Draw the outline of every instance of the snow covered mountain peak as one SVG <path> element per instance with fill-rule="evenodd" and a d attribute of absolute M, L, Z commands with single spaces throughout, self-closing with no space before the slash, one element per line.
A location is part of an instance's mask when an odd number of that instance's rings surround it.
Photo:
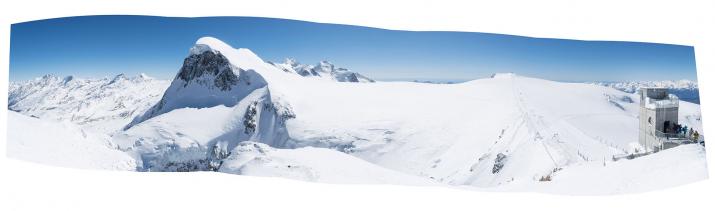
<path fill-rule="evenodd" d="M 250 50 L 245 48 L 234 48 L 228 44 L 218 39 L 211 37 L 202 37 L 196 41 L 196 43 L 190 50 L 190 55 L 200 55 L 206 52 L 211 52 L 214 54 L 219 54 L 223 56 L 234 65 L 245 70 L 252 69 L 260 69 L 265 67 L 266 63 L 258 56 Z"/>
<path fill-rule="evenodd" d="M 234 50 L 234 48 L 222 41 L 218 39 L 211 37 L 202 37 L 197 40 L 195 44 L 197 44 L 192 48 L 191 49 L 191 53 L 194 54 L 200 54 L 208 50 L 213 50 L 221 52 L 228 52 Z"/>
<path fill-rule="evenodd" d="M 137 116 L 125 129 L 151 118 L 178 108 L 204 108 L 222 105 L 230 107 L 235 105 L 246 96 L 257 89 L 268 85 L 264 75 L 269 75 L 276 77 L 271 72 L 279 73 L 279 71 L 269 70 L 274 67 L 269 65 L 248 49 L 235 49 L 227 44 L 215 38 L 209 37 L 204 37 L 199 39 L 191 49 L 189 55 L 185 58 L 181 68 L 160 101 L 143 115 Z"/>

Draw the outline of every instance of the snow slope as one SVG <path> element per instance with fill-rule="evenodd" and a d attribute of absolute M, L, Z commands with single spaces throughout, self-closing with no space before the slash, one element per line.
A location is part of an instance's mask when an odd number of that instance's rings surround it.
<path fill-rule="evenodd" d="M 639 148 L 637 141 L 639 99 L 637 95 L 594 84 L 556 82 L 510 74 L 496 74 L 492 77 L 456 84 L 436 84 L 404 82 L 345 83 L 308 77 L 264 61 L 248 49 L 236 49 L 214 38 L 206 37 L 198 40 L 176 76 L 157 103 L 142 114 L 135 114 L 134 120 L 122 129 L 111 132 L 112 142 L 136 160 L 139 171 L 188 171 L 207 170 L 248 175 L 286 177 L 311 181 L 348 183 L 355 182 L 413 184 L 426 180 L 443 184 L 493 189 L 508 187 L 512 190 L 523 190 L 554 174 L 603 163 L 614 156 L 633 152 Z M 702 132 L 700 105 L 681 101 L 681 122 Z M 694 166 L 693 178 L 707 178 L 705 166 Z M 702 156 L 689 156 L 672 162 L 699 162 Z M 645 159 L 642 165 L 659 165 L 655 159 Z M 665 182 L 653 188 L 660 188 L 683 183 Z M 637 176 L 637 171 L 613 180 Z M 660 166 L 664 169 L 678 170 L 679 166 Z"/>
<path fill-rule="evenodd" d="M 288 128 L 296 146 L 321 146 L 341 149 L 376 164 L 408 173 L 430 177 L 455 185 L 495 186 L 514 179 L 533 180 L 557 168 L 579 162 L 598 159 L 624 153 L 637 138 L 636 103 L 623 104 L 624 110 L 608 100 L 608 95 L 619 99 L 625 95 L 621 92 L 594 86 L 578 84 L 566 84 L 516 76 L 507 76 L 451 85 L 440 85 L 409 83 L 380 83 L 357 86 L 346 86 L 319 84 L 313 86 L 333 86 L 329 88 L 318 88 L 305 84 L 298 86 L 313 90 L 332 90 L 305 95 L 300 88 L 280 90 L 293 107 L 297 118 L 288 122 Z M 500 152 L 509 158 L 500 172 L 493 172 L 494 161 Z M 347 96 L 339 93 L 352 93 Z M 613 122 L 621 123 L 614 126 Z"/>
<path fill-rule="evenodd" d="M 480 187 L 493 187 L 510 183 L 535 182 L 554 171 L 583 163 L 597 162 L 618 155 L 630 153 L 637 149 L 637 96 L 606 87 L 579 83 L 563 83 L 524 77 L 512 74 L 498 74 L 491 78 L 450 85 L 398 82 L 354 83 L 336 83 L 325 80 L 311 80 L 264 63 L 254 54 L 245 49 L 235 49 L 215 39 L 202 37 L 197 45 L 224 56 L 229 63 L 239 68 L 233 71 L 236 75 L 248 74 L 240 69 L 251 70 L 250 74 L 260 75 L 261 89 L 270 94 L 271 102 L 276 101 L 290 109 L 291 117 L 276 129 L 275 124 L 269 124 L 268 131 L 286 131 L 273 140 L 265 137 L 254 139 L 233 135 L 247 131 L 245 123 L 248 102 L 255 101 L 254 97 L 226 98 L 232 102 L 226 104 L 234 111 L 221 116 L 231 116 L 228 129 L 216 130 L 207 136 L 190 136 L 193 143 L 211 154 L 208 159 L 220 160 L 232 150 L 236 143 L 247 140 L 265 143 L 277 148 L 323 147 L 344 152 L 380 166 L 410 174 L 430 178 L 453 185 L 470 185 Z M 688 124 L 700 129 L 699 106 L 682 101 L 681 114 Z M 230 144 L 217 145 L 217 140 L 232 137 Z M 145 132 L 136 132 L 131 140 L 138 140 Z M 196 118 L 214 119 L 196 111 Z M 257 122 L 275 122 L 272 117 Z M 255 130 L 260 134 L 266 133 L 260 127 Z M 186 108 L 197 106 L 185 103 Z M 259 90 L 249 86 L 246 90 Z M 173 117 L 173 110 L 166 114 Z M 180 96 L 166 94 L 165 97 Z"/>
<path fill-rule="evenodd" d="M 428 179 L 401 173 L 384 168 L 334 150 L 319 148 L 308 147 L 296 149 L 276 149 L 264 144 L 253 142 L 243 142 L 237 146 L 225 160 L 218 172 L 245 175 L 279 177 L 318 182 L 335 183 L 357 183 L 415 185 L 435 185 L 438 184 Z"/>
<path fill-rule="evenodd" d="M 598 162 L 576 165 L 553 174 L 552 181 L 548 182 L 525 184 L 518 186 L 507 186 L 496 188 L 501 191 L 526 190 L 535 190 L 554 193 L 588 195 L 603 195 L 642 192 L 658 190 L 664 187 L 672 187 L 695 182 L 708 178 L 704 147 L 693 144 L 680 146 L 667 150 L 635 159 L 616 162 L 608 162 L 604 165 Z"/>
<path fill-rule="evenodd" d="M 69 122 L 60 122 L 39 119 L 23 115 L 16 112 L 8 111 L 8 116 L 7 157 L 57 166 L 88 169 L 128 170 L 132 171 L 136 169 L 135 160 L 127 154 L 115 148 L 108 135 L 94 133 L 81 129 Z"/>
<path fill-rule="evenodd" d="M 213 161 L 220 162 L 239 142 L 248 141 L 260 142 L 276 146 L 282 146 L 288 139 L 288 135 L 284 128 L 285 120 L 292 118 L 289 107 L 274 102 L 265 88 L 260 88 L 252 92 L 237 104 L 232 107 L 227 107 L 223 105 L 207 108 L 193 108 L 189 107 L 172 110 L 166 113 L 147 120 L 128 129 L 114 134 L 114 141 L 123 149 L 134 152 L 135 156 L 143 160 L 143 170 L 156 171 L 210 170 L 219 168 Z"/>

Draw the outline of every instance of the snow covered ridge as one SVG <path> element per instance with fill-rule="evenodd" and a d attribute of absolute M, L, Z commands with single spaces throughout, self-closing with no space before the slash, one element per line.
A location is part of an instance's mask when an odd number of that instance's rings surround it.
<path fill-rule="evenodd" d="M 665 81 L 639 81 L 617 82 L 590 82 L 590 84 L 593 84 L 610 87 L 619 90 L 629 93 L 637 93 L 640 88 L 645 87 L 651 87 L 668 88 L 669 92 L 674 94 L 680 98 L 685 101 L 691 102 L 699 104 L 699 88 L 697 82 L 688 80 L 667 80 Z"/>
<path fill-rule="evenodd" d="M 236 49 L 214 38 L 201 38 L 189 52 L 175 78 L 152 98 L 138 101 L 150 103 L 125 119 L 106 118 L 86 123 L 59 118 L 77 112 L 68 108 L 64 114 L 47 112 L 37 118 L 30 117 L 32 109 L 12 111 L 8 141 L 9 155 L 14 158 L 62 166 L 79 167 L 144 171 L 212 171 L 243 175 L 282 177 L 316 182 L 427 185 L 446 185 L 480 190 L 541 191 L 569 194 L 603 194 L 648 191 L 679 185 L 708 178 L 704 149 L 699 145 L 682 146 L 632 160 L 613 160 L 613 156 L 622 156 L 639 150 L 638 137 L 639 99 L 637 95 L 598 85 L 579 83 L 564 83 L 507 74 L 455 84 L 436 84 L 404 82 L 345 83 L 297 74 L 268 63 L 247 49 Z M 679 122 L 702 132 L 700 105 L 680 101 Z M 20 100 L 28 109 L 35 103 L 62 107 L 75 101 L 50 101 L 58 96 L 73 95 L 74 91 L 69 90 L 52 94 L 30 94 L 32 101 Z M 102 98 L 113 99 L 124 95 L 141 96 L 125 87 L 126 91 L 107 92 Z M 58 134 L 56 139 L 26 133 L 39 130 Z M 109 113 L 114 107 L 94 107 L 92 115 Z M 59 152 L 74 153 L 64 158 L 51 150 L 56 147 L 63 147 Z M 661 177 L 664 181 L 657 183 L 652 179 L 655 174 L 671 174 Z M 640 180 L 653 182 L 646 186 L 632 185 Z M 567 187 L 573 184 L 584 184 L 579 190 L 572 190 Z M 64 86 L 61 79 L 55 79 L 52 86 Z M 621 173 L 630 168 L 647 169 L 650 173 L 635 170 Z M 99 127 L 106 124 L 121 125 L 117 127 Z M 601 183 L 618 185 L 588 186 Z"/>

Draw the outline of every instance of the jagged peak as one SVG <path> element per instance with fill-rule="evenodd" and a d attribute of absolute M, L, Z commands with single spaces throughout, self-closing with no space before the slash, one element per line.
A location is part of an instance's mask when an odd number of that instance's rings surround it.
<path fill-rule="evenodd" d="M 128 80 L 128 79 L 124 73 L 121 73 L 119 74 L 114 77 L 113 78 L 109 83 L 110 84 L 116 83 L 116 82 L 124 80 Z"/>
<path fill-rule="evenodd" d="M 123 79 L 127 79 L 126 75 L 123 73 L 119 73 L 121 74 L 116 75 L 113 80 Z"/>

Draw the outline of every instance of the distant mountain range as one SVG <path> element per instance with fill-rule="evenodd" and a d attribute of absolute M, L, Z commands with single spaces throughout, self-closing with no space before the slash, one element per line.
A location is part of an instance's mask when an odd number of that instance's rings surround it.
<path fill-rule="evenodd" d="M 681 100 L 699 104 L 700 100 L 699 90 L 697 82 L 692 81 L 688 80 L 667 80 L 665 81 L 640 81 L 618 82 L 590 82 L 593 84 L 610 87 L 616 89 L 629 93 L 637 93 L 638 90 L 643 87 L 654 87 L 669 88 L 670 93 L 674 94 L 680 98 Z"/>
<path fill-rule="evenodd" d="M 139 114 L 143 113 L 158 101 L 171 81 L 154 79 L 143 74 L 135 76 L 128 76 L 120 74 L 110 78 L 92 79 L 84 79 L 71 76 L 62 77 L 51 75 L 46 75 L 32 80 L 16 82 L 10 82 L 8 97 L 8 109 L 39 118 L 73 122 L 80 125 L 89 125 L 101 127 L 103 131 L 111 131 L 121 127 L 126 124 L 128 120 Z"/>
<path fill-rule="evenodd" d="M 321 61 L 315 65 L 308 65 L 299 63 L 294 59 L 288 58 L 282 63 L 266 62 L 273 65 L 286 72 L 293 73 L 306 77 L 318 78 L 323 79 L 331 80 L 341 82 L 375 82 L 375 81 L 358 73 L 350 71 L 346 68 L 337 67 L 331 63 L 327 61 Z"/>

